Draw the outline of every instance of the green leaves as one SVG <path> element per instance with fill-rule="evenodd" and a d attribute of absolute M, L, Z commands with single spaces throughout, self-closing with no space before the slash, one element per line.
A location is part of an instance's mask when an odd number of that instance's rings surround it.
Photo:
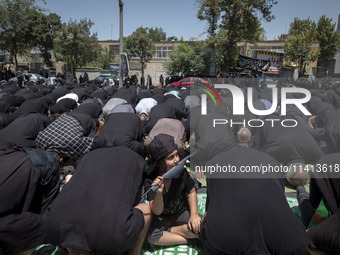
<path fill-rule="evenodd" d="M 170 59 L 163 64 L 166 70 L 168 75 L 175 75 L 179 74 L 181 76 L 186 76 L 191 75 L 195 76 L 201 74 L 207 74 L 209 71 L 211 60 L 211 55 L 203 53 L 203 45 L 200 43 L 194 43 L 192 47 L 183 41 L 170 55 Z"/>
<path fill-rule="evenodd" d="M 36 13 L 41 10 L 36 4 L 39 1 L 33 0 L 0 0 L 0 34 L 1 40 L 0 47 L 1 49 L 9 52 L 12 58 L 14 58 L 17 66 L 17 55 L 19 54 L 23 55 L 30 51 L 34 41 L 33 32 L 32 20 Z"/>
<path fill-rule="evenodd" d="M 340 43 L 340 34 L 335 31 L 336 23 L 332 23 L 332 19 L 328 18 L 324 15 L 319 18 L 317 25 L 317 38 L 320 44 L 320 49 L 319 60 L 322 61 L 328 61 L 332 59 L 336 54 L 337 52 L 337 48 Z"/>
<path fill-rule="evenodd" d="M 153 36 L 149 34 L 149 29 L 147 28 L 143 28 L 142 26 L 138 28 L 137 27 L 136 31 L 126 38 L 126 47 L 125 47 L 127 54 L 129 58 L 134 57 L 138 57 L 140 60 L 141 65 L 142 63 L 142 76 L 144 76 L 144 72 L 145 64 L 151 60 L 155 52 L 155 47 L 153 39 Z"/>
<path fill-rule="evenodd" d="M 236 46 L 237 48 L 237 42 L 244 40 L 254 42 L 264 38 L 265 33 L 261 25 L 260 20 L 264 20 L 268 22 L 275 18 L 271 13 L 272 6 L 278 2 L 271 0 L 197 0 L 199 7 L 197 17 L 201 20 L 206 20 L 208 23 L 207 31 L 209 36 L 206 42 L 206 45 L 211 48 L 214 53 L 216 62 L 216 66 L 220 66 L 221 70 L 228 70 L 230 66 L 234 65 L 238 56 Z"/>
<path fill-rule="evenodd" d="M 89 63 L 96 60 L 101 52 L 101 47 L 98 42 L 97 33 L 91 34 L 90 29 L 94 23 L 91 20 L 83 19 L 78 22 L 70 20 L 66 25 L 66 23 L 62 24 L 61 30 L 57 32 L 54 41 L 54 54 L 56 59 L 60 61 L 64 61 L 64 69 L 69 72 L 74 73 L 76 68 L 85 66 Z"/>
<path fill-rule="evenodd" d="M 317 59 L 326 61 L 332 58 L 336 53 L 338 44 L 340 43 L 340 36 L 335 31 L 335 24 L 330 23 L 332 20 L 325 17 L 326 16 L 321 16 L 317 24 L 309 18 L 304 20 L 297 18 L 291 23 L 288 35 L 288 38 L 285 43 L 285 58 L 299 64 L 299 74 L 304 76 L 305 70 L 305 66 L 311 62 L 317 60 Z M 319 42 L 319 49 L 316 49 L 315 42 Z"/>

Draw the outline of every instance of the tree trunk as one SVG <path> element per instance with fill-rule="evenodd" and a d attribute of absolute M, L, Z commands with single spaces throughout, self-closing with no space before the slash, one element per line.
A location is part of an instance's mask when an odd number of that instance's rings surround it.
<path fill-rule="evenodd" d="M 72 85 L 73 83 L 73 78 L 75 77 L 73 63 L 73 57 L 71 54 L 70 69 L 71 67 L 72 81 Z"/>
<path fill-rule="evenodd" d="M 15 61 L 16 73 L 18 70 L 18 65 L 17 54 L 14 54 Z"/>
<path fill-rule="evenodd" d="M 144 77 L 144 62 L 142 60 L 141 64 L 142 62 L 142 77 Z"/>

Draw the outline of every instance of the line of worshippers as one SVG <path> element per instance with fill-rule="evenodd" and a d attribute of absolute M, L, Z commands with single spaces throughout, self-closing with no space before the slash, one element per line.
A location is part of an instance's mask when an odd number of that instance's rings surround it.
<path fill-rule="evenodd" d="M 191 170 L 196 165 L 213 164 L 242 166 L 247 165 L 254 166 L 264 164 L 288 166 L 286 174 L 263 179 L 251 178 L 230 179 L 212 175 L 207 180 L 207 194 L 206 215 L 202 218 L 198 235 L 208 254 L 303 254 L 308 249 L 311 254 L 326 252 L 330 254 L 340 254 L 340 188 L 338 180 L 327 175 L 317 178 L 304 171 L 292 173 L 291 169 L 306 169 L 307 164 L 323 164 L 330 169 L 340 163 L 340 84 L 327 80 L 321 80 L 322 86 L 304 81 L 280 80 L 280 86 L 297 86 L 309 89 L 313 97 L 305 106 L 314 116 L 306 116 L 293 105 L 287 108 L 287 116 L 281 116 L 279 110 L 269 116 L 255 116 L 246 108 L 244 116 L 232 116 L 233 99 L 229 90 L 218 91 L 224 106 L 217 106 L 208 98 L 208 115 L 202 117 L 200 103 L 201 90 L 193 87 L 180 88 L 167 86 L 163 89 L 148 90 L 138 86 L 131 86 L 118 89 L 112 86 L 98 87 L 87 84 L 60 86 L 33 85 L 24 90 L 11 83 L 0 85 L 0 194 L 2 202 L 0 206 L 0 251 L 15 253 L 32 250 L 38 245 L 49 241 L 64 248 L 70 253 L 79 251 L 96 254 L 122 254 L 128 251 L 132 254 L 138 254 L 152 220 L 152 210 L 140 200 L 143 183 L 157 176 L 147 171 L 147 162 L 152 162 L 149 151 L 153 139 L 162 133 L 173 137 L 180 159 L 189 154 L 189 150 L 198 152 L 191 160 Z M 64 216 L 61 207 L 66 206 L 74 209 L 69 217 L 70 222 L 79 220 L 72 233 L 59 232 L 65 236 L 56 238 L 55 233 L 48 232 L 41 219 L 50 213 L 52 202 L 57 197 L 61 211 L 55 217 L 61 221 Z M 256 119 L 295 119 L 299 123 L 295 128 L 271 127 L 267 121 L 263 127 L 237 126 L 220 125 L 213 133 L 210 125 L 213 119 Z M 270 89 L 260 88 L 254 79 L 230 79 L 225 83 L 238 85 L 246 93 L 246 87 L 253 87 L 253 99 L 255 108 L 261 110 L 271 109 L 272 93 Z M 303 222 L 296 220 L 285 199 L 284 185 L 296 188 Z M 320 216 L 319 210 L 323 205 L 329 214 Z M 189 175 L 197 185 L 195 177 L 203 175 L 199 172 Z M 303 185 L 310 181 L 310 193 L 306 192 Z M 86 229 L 77 242 L 73 236 Z M 162 225 L 161 231 L 171 233 L 171 229 Z M 66 198 L 73 192 L 74 200 Z M 291 97 L 300 98 L 300 94 L 292 94 Z M 159 239 L 150 242 L 156 246 Z M 106 198 L 113 202 L 107 206 Z M 65 182 L 73 175 L 72 182 Z M 59 194 L 61 183 L 64 189 Z M 89 205 L 84 211 L 84 202 Z M 179 244 L 174 241 L 168 245 Z"/>

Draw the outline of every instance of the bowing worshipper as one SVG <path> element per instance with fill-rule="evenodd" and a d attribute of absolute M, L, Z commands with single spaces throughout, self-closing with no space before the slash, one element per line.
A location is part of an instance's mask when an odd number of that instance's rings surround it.
<path fill-rule="evenodd" d="M 333 86 L 333 89 L 328 90 L 327 93 L 327 102 L 334 106 L 335 107 L 339 108 L 340 106 L 340 83 L 338 83 Z"/>
<path fill-rule="evenodd" d="M 143 99 L 146 98 L 148 98 L 152 96 L 152 94 L 150 90 L 139 88 L 141 87 L 137 87 L 137 92 L 138 102 Z"/>
<path fill-rule="evenodd" d="M 36 147 L 35 143 L 35 139 L 36 139 L 40 131 L 43 131 L 51 122 L 47 115 L 39 113 L 31 113 L 27 114 L 23 114 L 14 120 L 7 126 L 0 130 L 0 149 L 10 149 L 18 146 L 32 148 Z"/>
<path fill-rule="evenodd" d="M 11 109 L 9 105 L 6 103 L 0 102 L 0 113 L 10 113 Z"/>
<path fill-rule="evenodd" d="M 168 105 L 169 104 L 161 103 L 163 104 L 158 104 L 152 108 L 148 117 L 148 121 L 145 123 L 144 128 L 144 134 L 147 135 L 149 134 L 152 129 L 159 119 L 166 118 L 172 118 L 176 119 L 175 109 Z"/>
<path fill-rule="evenodd" d="M 271 123 L 265 121 L 264 125 L 258 133 L 254 141 L 257 145 L 256 146 L 270 155 L 282 164 L 287 165 L 297 162 L 307 164 L 314 164 L 315 162 L 323 157 L 323 153 L 314 137 L 310 128 L 300 121 L 298 123 L 295 127 L 287 127 L 278 124 L 273 127 Z M 277 114 L 274 114 L 267 117 L 269 119 L 278 119 L 282 120 L 287 118 L 290 119 L 294 119 L 294 115 L 281 116 Z"/>
<path fill-rule="evenodd" d="M 53 102 L 50 98 L 44 97 L 39 98 L 30 100 L 27 100 L 20 105 L 20 107 L 15 111 L 14 111 L 12 115 L 14 119 L 18 117 L 23 114 L 32 113 L 40 113 L 46 115 L 48 115 L 48 111 L 49 107 L 53 104 Z"/>
<path fill-rule="evenodd" d="M 186 118 L 188 113 L 185 109 L 185 104 L 183 100 L 179 98 L 168 98 L 164 103 L 168 105 L 168 106 L 173 108 L 175 112 L 176 118 L 180 120 L 182 120 L 182 118 Z"/>
<path fill-rule="evenodd" d="M 144 113 L 145 114 L 148 116 L 152 108 L 158 104 L 156 100 L 152 98 L 142 98 L 138 103 L 135 108 L 137 114 L 139 115 Z"/>
<path fill-rule="evenodd" d="M 50 113 L 51 115 L 58 114 L 62 114 L 66 112 L 69 112 L 75 109 L 78 105 L 76 101 L 72 99 L 68 98 L 65 98 L 59 101 L 50 108 Z"/>
<path fill-rule="evenodd" d="M 244 173 L 240 170 L 263 166 L 280 167 L 279 163 L 275 159 L 263 152 L 251 148 L 236 146 L 230 126 L 224 125 L 216 126 L 214 132 L 211 132 L 211 123 L 215 118 L 220 119 L 223 115 L 219 113 L 210 113 L 200 119 L 195 126 L 195 144 L 194 149 L 198 152 L 190 159 L 190 167 L 194 169 L 199 168 L 201 172 L 205 172 L 207 180 L 207 190 L 206 213 L 201 225 L 200 238 L 208 254 L 276 254 L 280 255 L 295 254 L 304 254 L 307 248 L 307 240 L 305 229 L 293 213 L 287 202 L 284 191 L 284 181 L 285 177 L 284 172 L 264 174 L 249 171 Z M 206 171 L 211 167 L 223 167 L 231 171 Z"/>
<path fill-rule="evenodd" d="M 117 88 L 116 87 L 106 86 L 102 88 L 103 90 L 107 92 L 108 99 L 109 98 L 111 98 L 113 94 L 117 92 Z"/>
<path fill-rule="evenodd" d="M 102 89 L 97 89 L 89 96 L 92 97 L 98 98 L 104 102 L 108 101 L 107 100 L 108 94 L 106 90 Z"/>
<path fill-rule="evenodd" d="M 166 101 L 166 97 L 164 95 L 164 91 L 163 89 L 159 89 L 158 88 L 154 89 L 154 90 L 151 97 L 156 100 L 158 104 L 164 103 Z"/>
<path fill-rule="evenodd" d="M 6 95 L 8 96 L 3 96 L 5 97 L 0 98 L 0 102 L 2 102 L 7 104 L 11 107 L 18 108 L 26 99 L 24 97 L 20 96 L 10 95 Z"/>
<path fill-rule="evenodd" d="M 189 95 L 184 98 L 185 109 L 187 112 L 194 107 L 200 106 L 200 98 L 196 95 Z"/>
<path fill-rule="evenodd" d="M 310 187 L 310 194 L 308 194 L 303 186 L 299 186 L 297 189 L 297 196 L 303 221 L 305 225 L 308 229 L 307 236 L 309 240 L 308 250 L 311 255 L 340 254 L 340 183 L 339 174 L 335 169 L 339 169 L 340 159 L 340 153 L 335 153 L 327 155 L 314 164 L 314 170 L 311 174 Z"/>
<path fill-rule="evenodd" d="M 4 128 L 10 124 L 13 120 L 12 116 L 8 113 L 0 113 L 0 130 Z"/>
<path fill-rule="evenodd" d="M 139 254 L 151 219 L 150 209 L 148 205 L 139 203 L 142 190 L 143 171 L 147 168 L 144 159 L 136 153 L 125 147 L 116 147 L 114 148 L 103 148 L 92 151 L 84 156 L 80 161 L 72 178 L 63 188 L 56 200 L 48 209 L 43 218 L 43 224 L 48 242 L 67 249 L 70 254 Z"/>
<path fill-rule="evenodd" d="M 339 140 L 340 138 L 340 108 L 332 106 L 328 103 L 322 101 L 317 97 L 312 97 L 310 101 L 310 107 L 311 111 L 314 116 L 310 118 L 310 123 L 311 127 L 321 129 L 319 128 L 324 128 L 324 139 L 326 146 L 326 152 L 327 154 L 339 152 L 340 150 Z"/>
<path fill-rule="evenodd" d="M 11 108 L 8 104 L 1 102 L 0 103 L 0 129 L 2 129 L 8 125 L 9 125 L 13 118 L 10 113 L 11 113 Z"/>
<path fill-rule="evenodd" d="M 103 124 L 98 118 L 102 111 L 99 104 L 91 103 L 86 103 L 79 106 L 71 112 L 63 114 L 49 125 L 49 126 L 39 133 L 36 139 L 36 146 L 39 148 L 57 153 L 60 157 L 75 160 L 79 160 L 84 155 L 91 150 L 96 133 L 98 128 L 101 128 Z"/>
<path fill-rule="evenodd" d="M 90 94 L 89 89 L 91 88 L 81 87 L 76 87 L 72 89 L 71 88 L 70 93 L 75 93 L 78 97 L 78 103 L 81 103 L 88 98 Z"/>
<path fill-rule="evenodd" d="M 59 161 L 49 153 L 40 149 L 17 148 L 8 150 L 0 150 L 0 160 L 1 164 L 0 179 L 0 244 L 0 253 L 4 252 L 10 252 L 10 254 L 31 254 L 37 246 L 43 244 L 45 240 L 45 234 L 42 228 L 41 218 L 49 205 L 59 193 Z"/>
<path fill-rule="evenodd" d="M 184 126 L 181 121 L 177 120 L 178 119 L 166 118 L 161 118 L 152 129 L 149 134 L 145 139 L 144 141 L 144 145 L 147 149 L 148 148 L 153 139 L 158 135 L 162 133 L 170 135 L 175 138 L 174 139 L 175 142 L 177 146 L 178 152 L 179 155 L 183 155 L 186 147 L 186 135 Z"/>
<path fill-rule="evenodd" d="M 120 88 L 117 92 L 113 94 L 111 98 L 120 98 L 126 100 L 127 103 L 132 105 L 134 108 L 138 102 L 138 98 L 136 92 L 136 87 L 134 86 L 130 86 L 130 88 Z"/>
<path fill-rule="evenodd" d="M 135 108 L 136 112 L 139 116 L 143 124 L 145 124 L 148 120 L 150 112 L 153 107 L 158 104 L 156 100 L 152 98 L 142 98 L 138 103 Z"/>
<path fill-rule="evenodd" d="M 106 118 L 114 107 L 120 104 L 127 104 L 127 101 L 123 99 L 119 98 L 112 98 L 104 105 L 103 110 L 103 117 Z"/>
<path fill-rule="evenodd" d="M 143 143 L 143 128 L 142 123 L 139 118 L 135 113 L 133 106 L 129 104 L 120 104 L 113 108 L 105 121 L 105 123 L 101 131 L 95 138 L 94 142 L 93 149 L 100 148 L 121 146 L 125 146 L 134 151 L 144 158 L 145 154 L 145 151 Z"/>
<path fill-rule="evenodd" d="M 75 100 L 78 104 L 79 102 L 79 97 L 76 93 L 72 92 L 68 93 L 60 97 L 56 100 L 56 104 L 57 103 L 61 100 L 67 98 Z"/>
<path fill-rule="evenodd" d="M 205 166 L 232 166 L 236 172 L 222 172 L 207 173 L 207 192 L 206 213 L 201 225 L 200 238 L 208 254 L 269 254 L 285 255 L 292 254 L 300 255 L 305 254 L 307 247 L 307 240 L 305 228 L 293 213 L 289 206 L 285 196 L 283 182 L 284 174 L 270 177 L 250 175 L 248 179 L 246 174 L 241 175 L 237 172 L 243 167 L 249 167 L 268 165 L 275 167 L 279 166 L 278 162 L 266 153 L 245 147 L 235 147 L 229 143 L 216 143 L 208 146 L 207 151 L 212 159 L 205 162 Z"/>

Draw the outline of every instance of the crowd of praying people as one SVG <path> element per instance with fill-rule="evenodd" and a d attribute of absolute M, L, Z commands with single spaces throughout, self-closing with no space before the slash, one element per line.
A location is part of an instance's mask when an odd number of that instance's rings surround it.
<path fill-rule="evenodd" d="M 258 110 L 269 110 L 276 95 L 277 110 L 268 115 L 259 116 L 250 111 L 246 99 L 244 115 L 233 114 L 233 94 L 228 89 L 217 89 L 218 98 L 207 97 L 207 113 L 202 115 L 202 96 L 208 88 L 201 85 L 182 87 L 171 86 L 146 88 L 132 83 L 120 88 L 109 83 L 102 86 L 84 83 L 58 86 L 41 84 L 22 87 L 15 83 L 5 83 L 0 86 L 0 254 L 31 254 L 37 246 L 46 243 L 59 246 L 64 254 L 140 254 L 142 246 L 171 246 L 185 244 L 202 244 L 206 254 L 307 254 L 340 254 L 340 83 L 329 79 L 315 81 L 282 79 L 278 82 L 277 91 L 287 86 L 308 89 L 312 98 L 303 105 L 312 115 L 306 115 L 294 104 L 287 105 L 286 116 L 280 113 L 281 102 L 280 93 L 273 94 L 273 90 L 260 86 L 257 78 L 221 78 L 210 82 L 235 85 L 246 94 L 252 88 L 252 104 Z M 283 166 L 284 171 L 271 175 L 258 175 L 234 176 L 219 172 L 206 173 L 197 166 L 225 166 L 230 165 L 238 169 L 245 166 Z M 296 189 L 302 221 L 295 216 L 286 200 L 285 187 Z M 199 215 L 197 207 L 197 193 L 202 178 L 206 178 L 207 198 L 204 215 Z M 188 155 L 192 155 L 179 175 L 172 178 L 162 177 Z M 275 125 L 270 120 L 294 119 L 298 125 L 293 126 Z M 233 120 L 236 125 L 210 125 L 216 120 Z M 301 99 L 301 93 L 290 93 L 289 98 Z M 254 119 L 263 121 L 261 126 L 249 125 Z M 310 171 L 322 166 L 322 172 Z"/>

